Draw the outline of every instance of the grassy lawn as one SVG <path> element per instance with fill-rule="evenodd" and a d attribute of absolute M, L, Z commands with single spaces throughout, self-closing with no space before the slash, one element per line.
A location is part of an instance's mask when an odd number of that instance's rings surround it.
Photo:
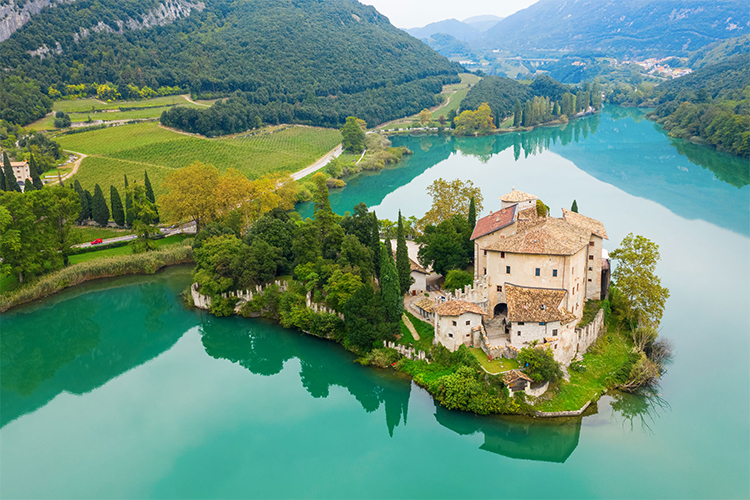
<path fill-rule="evenodd" d="M 105 239 L 128 235 L 132 233 L 132 230 L 81 226 L 74 226 L 71 230 L 71 234 L 77 241 L 84 242 L 89 242 L 99 238 Z"/>
<path fill-rule="evenodd" d="M 122 194 L 124 187 L 123 175 L 128 175 L 129 180 L 143 181 L 143 171 L 147 170 L 157 197 L 162 193 L 161 183 L 165 175 L 171 171 L 198 161 L 213 164 L 222 171 L 230 167 L 237 169 L 252 179 L 267 173 L 293 172 L 308 166 L 331 150 L 342 141 L 339 130 L 298 126 L 286 126 L 263 129 L 254 133 L 213 139 L 187 135 L 164 129 L 154 122 L 148 122 L 109 128 L 64 136 L 56 139 L 64 149 L 85 153 L 90 156 L 83 161 L 76 178 L 85 189 L 93 190 L 96 183 L 103 187 L 114 184 Z M 109 194 L 109 189 L 104 189 L 106 198 Z"/>
<path fill-rule="evenodd" d="M 402 320 L 401 325 L 401 331 L 402 337 L 399 342 L 399 343 L 412 346 L 423 351 L 428 352 L 432 346 L 434 335 L 434 327 L 431 325 L 419 319 L 409 312 L 405 312 L 420 337 L 418 341 L 414 339 L 411 333 Z"/>
<path fill-rule="evenodd" d="M 130 255 L 133 253 L 130 245 L 114 248 L 113 248 L 70 256 L 69 261 L 71 265 L 103 257 L 109 257 L 123 255 Z M 157 249 L 166 246 L 182 242 L 190 236 L 185 235 L 174 235 L 154 242 Z"/>
<path fill-rule="evenodd" d="M 174 95 L 134 101 L 117 101 L 109 103 L 103 103 L 94 98 L 84 99 L 55 101 L 53 105 L 53 111 L 63 111 L 67 113 L 77 112 L 80 113 L 89 112 L 93 109 L 98 110 L 109 110 L 125 108 L 146 107 L 181 105 L 191 105 L 182 95 Z"/>
<path fill-rule="evenodd" d="M 538 399 L 534 409 L 551 412 L 578 410 L 588 401 L 606 391 L 609 378 L 628 362 L 629 346 L 626 337 L 611 326 L 609 331 L 600 337 L 583 357 L 583 363 L 586 367 L 585 372 L 579 372 L 569 369 L 570 381 L 566 382 L 562 381 L 551 388 L 542 396 Z"/>
<path fill-rule="evenodd" d="M 491 362 L 485 352 L 480 348 L 470 348 L 470 350 L 485 369 L 490 373 L 495 374 L 518 368 L 519 366 L 518 361 L 514 359 L 500 358 L 495 358 Z"/>

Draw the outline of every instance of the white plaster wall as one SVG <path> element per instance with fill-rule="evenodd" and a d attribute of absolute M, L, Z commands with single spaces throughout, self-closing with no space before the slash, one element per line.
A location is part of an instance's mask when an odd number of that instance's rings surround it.
<path fill-rule="evenodd" d="M 451 351 L 457 350 L 461 344 L 471 345 L 473 343 L 472 328 L 481 324 L 481 315 L 474 313 L 465 313 L 460 316 L 444 316 L 436 315 L 435 328 L 435 342 L 441 344 Z M 454 320 L 456 323 L 455 327 L 453 324 Z"/>
<path fill-rule="evenodd" d="M 553 329 L 559 330 L 557 337 L 561 336 L 563 329 L 559 321 L 545 323 L 545 325 L 541 325 L 537 322 L 524 322 L 523 326 L 518 323 L 512 323 L 510 331 L 510 343 L 519 350 L 529 345 L 532 341 L 537 340 L 539 344 L 544 342 L 544 337 L 553 337 Z"/>
<path fill-rule="evenodd" d="M 426 291 L 426 275 L 422 273 L 416 271 L 412 271 L 411 276 L 414 280 L 414 282 L 411 286 L 409 290 L 410 292 L 415 291 L 419 293 Z"/>

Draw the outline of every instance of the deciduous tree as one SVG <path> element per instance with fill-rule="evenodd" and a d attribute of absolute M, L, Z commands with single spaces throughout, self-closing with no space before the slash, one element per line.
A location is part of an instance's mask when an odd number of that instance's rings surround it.
<path fill-rule="evenodd" d="M 432 198 L 432 207 L 419 222 L 418 229 L 423 228 L 428 224 L 436 225 L 458 214 L 468 216 L 469 208 L 473 198 L 476 212 L 481 212 L 483 205 L 483 197 L 480 188 L 475 186 L 471 180 L 463 181 L 456 179 L 450 182 L 438 177 L 427 189 Z"/>
<path fill-rule="evenodd" d="M 360 121 L 355 117 L 351 116 L 346 119 L 345 125 L 341 129 L 342 138 L 343 138 L 342 144 L 344 151 L 351 153 L 360 153 L 364 150 L 365 144 L 365 133 L 360 124 Z"/>

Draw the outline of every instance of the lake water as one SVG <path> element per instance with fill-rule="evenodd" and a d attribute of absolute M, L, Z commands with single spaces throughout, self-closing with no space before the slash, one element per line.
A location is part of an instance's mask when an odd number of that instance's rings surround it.
<path fill-rule="evenodd" d="M 662 259 L 657 271 L 671 291 L 660 333 L 675 344 L 676 358 L 662 382 L 659 403 L 621 394 L 602 398 L 594 415 L 562 420 L 481 417 L 438 409 L 428 394 L 393 372 L 361 367 L 337 345 L 257 320 L 218 318 L 182 307 L 178 295 L 190 282 L 188 268 L 174 268 L 152 277 L 131 277 L 88 284 L 2 315 L 0 327 L 0 498 L 248 498 L 326 497 L 347 498 L 517 498 L 747 498 L 750 494 L 750 202 L 748 162 L 668 138 L 637 110 L 609 108 L 602 114 L 561 127 L 487 138 L 398 137 L 393 144 L 408 146 L 415 153 L 396 168 L 350 180 L 347 188 L 331 195 L 333 208 L 341 214 L 362 200 L 382 217 L 394 219 L 398 210 L 421 217 L 431 202 L 424 189 L 437 177 L 470 179 L 483 188 L 485 213 L 499 207 L 498 197 L 514 187 L 538 195 L 557 215 L 576 198 L 581 213 L 603 220 L 610 237 L 604 248 L 613 249 L 628 232 L 640 233 L 660 244 Z"/>

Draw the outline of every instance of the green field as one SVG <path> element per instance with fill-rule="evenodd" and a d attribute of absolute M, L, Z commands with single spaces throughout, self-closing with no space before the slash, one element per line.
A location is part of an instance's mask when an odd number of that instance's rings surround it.
<path fill-rule="evenodd" d="M 196 108 L 205 108 L 199 104 L 190 103 L 183 96 L 177 95 L 134 101 L 118 101 L 111 103 L 103 103 L 95 99 L 88 99 L 56 101 L 53 106 L 53 111 L 63 111 L 69 114 L 72 122 L 77 123 L 87 122 L 89 118 L 93 121 L 102 120 L 106 121 L 125 120 L 131 120 L 160 117 L 163 111 L 177 105 Z M 29 127 L 38 130 L 54 130 L 54 115 L 49 115 L 29 125 Z"/>
<path fill-rule="evenodd" d="M 124 246 L 75 255 L 71 255 L 69 258 L 70 265 L 88 261 L 98 258 L 132 254 L 132 248 L 129 244 Z M 174 235 L 154 242 L 155 247 L 158 249 L 164 246 L 180 243 L 191 237 L 184 235 Z"/>
<path fill-rule="evenodd" d="M 120 229 L 86 226 L 74 226 L 71 230 L 71 236 L 73 240 L 82 243 L 89 242 L 99 238 L 106 239 L 129 235 L 133 231 L 126 229 Z"/>
<path fill-rule="evenodd" d="M 90 155 L 82 163 L 78 173 L 72 178 L 78 180 L 84 188 L 92 190 L 96 182 L 102 186 L 105 196 L 109 196 L 109 185 L 114 185 L 121 191 L 124 187 L 123 174 L 128 175 L 128 179 L 143 182 L 143 170 L 147 170 L 157 196 L 161 193 L 161 183 L 165 175 L 174 169 L 180 168 L 197 161 L 213 164 L 222 171 L 230 167 L 237 169 L 252 179 L 267 173 L 294 172 L 308 166 L 342 142 L 339 130 L 297 126 L 284 126 L 265 129 L 235 136 L 211 139 L 183 134 L 161 128 L 158 123 L 148 122 L 121 126 L 62 136 L 56 139 L 64 149 Z"/>

